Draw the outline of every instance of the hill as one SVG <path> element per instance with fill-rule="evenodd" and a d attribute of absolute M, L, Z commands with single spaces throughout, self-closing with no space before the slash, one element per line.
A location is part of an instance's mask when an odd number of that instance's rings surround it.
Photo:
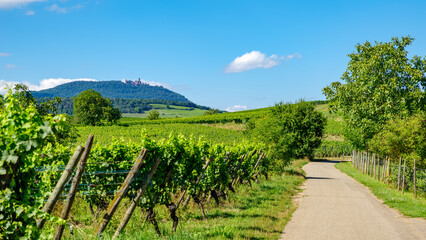
<path fill-rule="evenodd" d="M 88 89 L 92 89 L 100 93 L 104 97 L 110 98 L 133 99 L 156 99 L 183 102 L 191 102 L 185 97 L 161 86 L 153 86 L 137 81 L 134 82 L 130 81 L 123 82 L 119 81 L 75 81 L 77 82 L 66 83 L 49 89 L 38 91 L 31 91 L 35 98 L 52 97 L 59 97 L 64 98 L 77 96 L 81 92 Z"/>

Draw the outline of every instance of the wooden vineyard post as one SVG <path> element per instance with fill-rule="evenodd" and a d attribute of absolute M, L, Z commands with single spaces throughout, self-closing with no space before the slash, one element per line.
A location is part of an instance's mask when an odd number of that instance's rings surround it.
<path fill-rule="evenodd" d="M 78 187 L 80 183 L 81 177 L 84 171 L 87 160 L 93 144 L 93 140 L 94 136 L 92 134 L 87 138 L 83 154 L 81 155 L 78 168 L 74 177 L 73 178 L 67 197 L 66 202 L 62 210 L 61 217 L 62 219 L 67 220 L 70 211 L 77 191 L 78 191 Z M 59 225 L 56 229 L 55 234 L 53 239 L 57 240 L 61 239 L 64 229 L 65 225 Z"/>
<path fill-rule="evenodd" d="M 136 195 L 132 201 L 123 218 L 112 239 L 116 239 L 120 233 L 125 227 L 130 219 L 133 213 L 136 208 L 138 202 L 143 195 L 156 170 L 160 162 L 160 158 L 157 158 L 156 162 L 154 164 L 151 169 L 151 171 L 148 176 L 145 183 L 144 184 L 141 188 L 139 188 Z"/>
<path fill-rule="evenodd" d="M 399 159 L 398 174 L 397 185 L 397 189 L 399 192 L 400 188 L 400 183 L 401 169 L 401 156 Z"/>
<path fill-rule="evenodd" d="M 406 159 L 404 159 L 403 171 L 402 180 L 402 193 L 404 193 L 405 187 L 405 179 L 406 165 Z"/>
<path fill-rule="evenodd" d="M 101 236 L 107 225 L 111 219 L 122 199 L 127 192 L 134 177 L 136 176 L 140 169 L 147 154 L 147 150 L 143 147 L 132 168 L 128 174 L 114 198 L 111 202 L 100 224 L 97 229 L 96 236 Z"/>
<path fill-rule="evenodd" d="M 233 189 L 234 184 L 236 180 L 236 178 L 238 171 L 240 168 L 243 161 L 245 157 L 245 155 L 244 155 L 241 157 L 236 169 L 235 168 L 234 174 L 232 178 L 231 185 Z"/>
<path fill-rule="evenodd" d="M 376 156 L 377 155 L 373 154 L 373 178 L 377 177 L 376 176 Z"/>
<path fill-rule="evenodd" d="M 369 153 L 367 151 L 366 155 L 367 153 L 367 169 L 366 174 L 369 175 L 370 175 L 370 164 L 371 160 L 370 157 L 371 157 Z"/>
<path fill-rule="evenodd" d="M 253 169 L 253 174 L 252 178 L 256 178 L 257 174 L 256 172 L 255 172 L 261 161 L 266 155 L 266 153 L 261 153 Z"/>
<path fill-rule="evenodd" d="M 157 222 L 155 218 L 155 213 L 152 207 L 151 207 L 147 209 L 145 217 L 143 218 L 139 225 L 139 228 L 145 220 L 147 220 L 153 224 L 156 231 L 159 236 L 161 236 L 161 233 L 158 226 Z M 168 172 L 160 187 L 160 189 L 163 189 L 166 185 L 173 174 L 173 168 L 170 166 L 168 166 Z M 161 193 L 159 192 L 157 192 L 152 200 L 153 205 L 155 206 Z"/>
<path fill-rule="evenodd" d="M 413 181 L 414 187 L 413 185 L 414 189 L 414 197 L 417 198 L 417 194 L 416 181 L 416 160 L 414 157 L 413 162 L 414 160 L 413 165 L 414 170 L 413 175 L 413 180 L 414 182 Z"/>
<path fill-rule="evenodd" d="M 362 171 L 364 175 L 366 172 L 366 153 L 363 153 L 363 171 Z"/>
<path fill-rule="evenodd" d="M 47 201 L 42 210 L 43 211 L 47 213 L 51 213 L 55 205 L 57 200 L 61 194 L 63 190 L 65 185 L 71 177 L 71 176 L 84 149 L 84 147 L 80 146 L 78 146 L 75 151 L 68 163 L 59 180 L 54 189 L 52 193 L 49 197 Z M 42 229 L 46 220 L 44 219 L 37 219 L 36 223 L 38 228 Z"/>
<path fill-rule="evenodd" d="M 206 171 L 209 164 L 212 159 L 208 159 L 205 164 L 202 168 L 202 172 L 203 171 L 198 177 L 196 181 L 195 185 L 198 185 L 203 179 L 205 174 L 205 170 Z M 185 189 L 181 195 L 176 205 L 176 209 L 178 208 L 181 203 L 183 199 L 185 194 L 186 194 L 187 189 Z M 190 197 L 189 195 L 188 197 Z"/>

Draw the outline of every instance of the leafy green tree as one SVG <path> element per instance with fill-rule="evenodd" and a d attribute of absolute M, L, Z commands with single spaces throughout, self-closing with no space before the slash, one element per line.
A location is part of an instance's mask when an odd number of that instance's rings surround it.
<path fill-rule="evenodd" d="M 121 117 L 121 113 L 117 108 L 113 108 L 110 100 L 103 97 L 100 93 L 90 89 L 82 92 L 74 99 L 74 115 L 77 122 L 84 124 L 89 124 L 93 126 L 100 125 L 105 121 L 108 123 L 114 123 Z"/>
<path fill-rule="evenodd" d="M 275 105 L 271 110 L 270 114 L 265 118 L 257 121 L 252 128 L 251 133 L 258 139 L 271 146 L 271 152 L 272 158 L 277 159 L 276 163 L 278 168 L 288 165 L 293 158 L 313 157 L 314 150 L 321 144 L 321 139 L 323 135 L 326 120 L 322 113 L 316 111 L 313 104 L 302 100 L 294 104 L 286 104 L 280 103 Z"/>
<path fill-rule="evenodd" d="M 391 119 L 385 125 L 383 130 L 376 134 L 369 142 L 369 147 L 375 152 L 385 155 L 390 156 L 395 160 L 399 159 L 401 156 L 410 159 L 416 158 L 419 165 L 424 165 L 424 161 L 426 157 L 426 120 L 425 116 L 418 115 L 414 115 L 405 119 L 401 118 Z"/>
<path fill-rule="evenodd" d="M 335 82 L 323 89 L 325 96 L 331 100 L 332 109 L 343 114 L 346 126 L 344 135 L 346 139 L 350 140 L 355 147 L 362 149 L 366 148 L 368 140 L 381 130 L 382 125 L 396 116 L 409 116 L 416 112 L 425 110 L 426 102 L 425 88 L 426 84 L 426 59 L 416 56 L 409 59 L 405 48 L 411 44 L 414 39 L 408 36 L 400 39 L 396 37 L 390 42 L 376 42 L 374 45 L 368 42 L 356 45 L 356 52 L 349 54 L 350 60 L 346 71 L 341 78 L 345 83 Z"/>
<path fill-rule="evenodd" d="M 149 120 L 158 120 L 160 117 L 160 112 L 157 110 L 153 110 L 149 112 L 147 118 Z"/>
<path fill-rule="evenodd" d="M 219 113 L 219 110 L 217 109 L 210 109 L 206 111 L 202 114 L 205 115 L 211 115 Z"/>

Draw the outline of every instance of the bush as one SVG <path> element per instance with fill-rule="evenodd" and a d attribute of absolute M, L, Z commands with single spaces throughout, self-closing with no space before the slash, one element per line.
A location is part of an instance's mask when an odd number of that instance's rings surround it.
<path fill-rule="evenodd" d="M 321 144 L 321 140 L 324 130 L 326 120 L 322 113 L 315 111 L 313 104 L 302 100 L 294 104 L 286 104 L 280 103 L 272 108 L 268 116 L 255 122 L 250 124 L 251 130 L 249 130 L 254 137 L 271 146 L 271 157 L 276 160 L 276 166 L 280 169 L 290 163 L 291 159 L 307 157 L 312 158 L 314 154 L 314 150 Z"/>

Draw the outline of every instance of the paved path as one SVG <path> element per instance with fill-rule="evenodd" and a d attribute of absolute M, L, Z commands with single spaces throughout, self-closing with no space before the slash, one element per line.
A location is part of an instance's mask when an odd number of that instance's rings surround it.
<path fill-rule="evenodd" d="M 381 203 L 375 196 L 370 193 L 368 189 L 345 174 L 334 168 L 334 162 L 328 161 L 322 162 L 312 162 L 304 166 L 304 169 L 307 174 L 306 188 L 298 199 L 299 203 L 299 207 L 294 213 L 292 218 L 285 228 L 281 237 L 287 240 L 301 240 L 362 239 L 374 240 L 379 239 L 393 240 L 402 239 L 406 240 L 413 239 L 417 240 L 426 239 L 426 220 L 417 218 L 408 218 L 403 216 L 396 211 Z"/>

